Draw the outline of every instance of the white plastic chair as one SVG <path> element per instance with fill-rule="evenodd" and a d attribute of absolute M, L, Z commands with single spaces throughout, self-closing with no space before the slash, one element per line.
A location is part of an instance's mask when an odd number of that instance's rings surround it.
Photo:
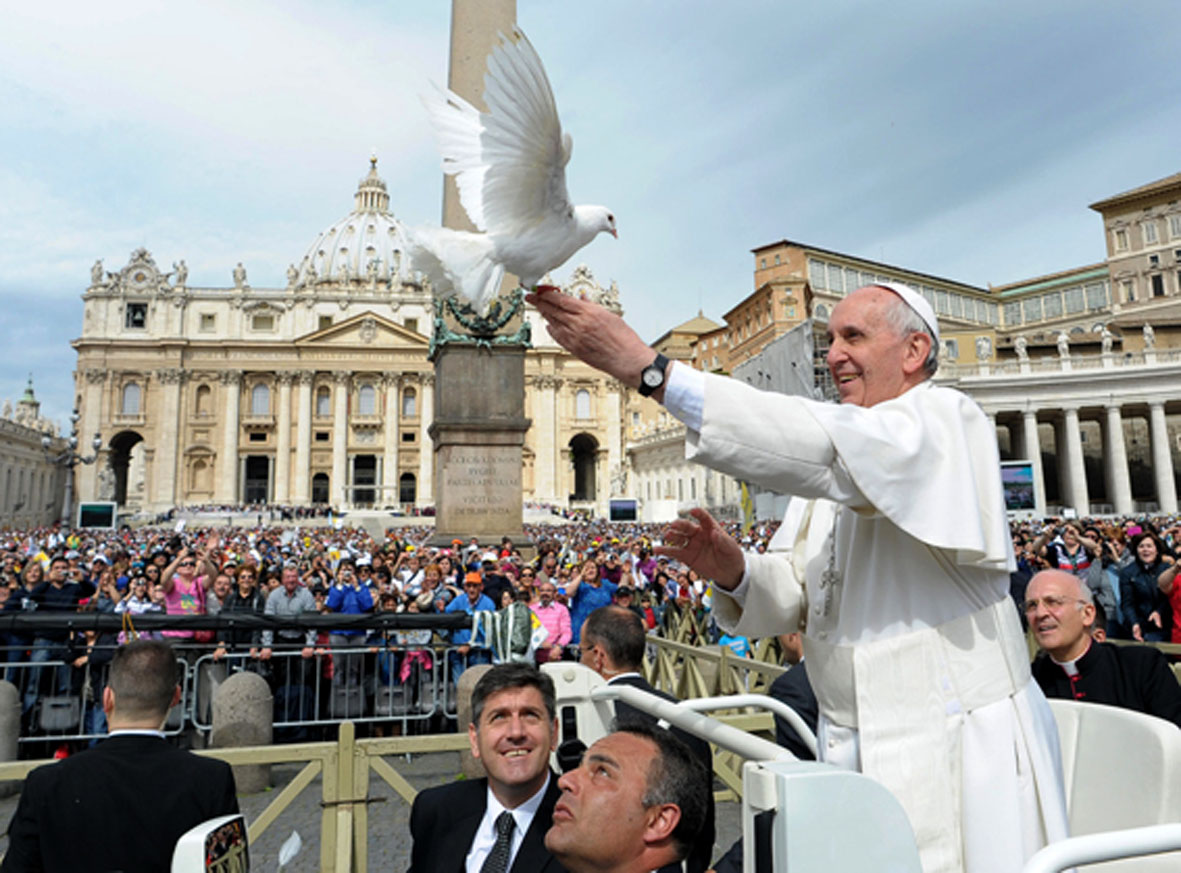
<path fill-rule="evenodd" d="M 1181 828 L 1163 829 L 1152 826 L 1181 824 L 1181 731 L 1171 722 L 1127 709 L 1079 701 L 1054 699 L 1049 701 L 1056 720 L 1061 746 L 1068 814 L 1072 839 L 1051 846 L 1030 861 L 1025 871 L 1063 869 L 1042 865 L 1046 857 L 1057 854 L 1066 867 L 1083 859 L 1111 857 L 1122 840 L 1130 851 L 1137 838 L 1149 839 L 1145 846 L 1181 848 Z M 1181 853 L 1173 852 L 1096 864 L 1085 869 L 1107 873 L 1174 873 L 1181 868 Z M 1138 835 L 1127 832 L 1139 828 Z"/>

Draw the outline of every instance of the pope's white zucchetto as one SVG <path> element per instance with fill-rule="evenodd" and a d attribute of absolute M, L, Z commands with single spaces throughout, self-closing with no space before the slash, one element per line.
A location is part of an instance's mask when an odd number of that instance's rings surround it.
<path fill-rule="evenodd" d="M 924 322 L 932 334 L 936 347 L 940 345 L 940 336 L 937 319 L 929 302 L 920 294 L 905 284 L 892 282 L 874 282 L 874 286 L 884 288 L 898 295 Z"/>

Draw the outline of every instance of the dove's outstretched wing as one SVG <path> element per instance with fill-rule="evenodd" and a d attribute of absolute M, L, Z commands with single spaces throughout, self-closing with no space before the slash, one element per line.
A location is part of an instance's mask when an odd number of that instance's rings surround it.
<path fill-rule="evenodd" d="M 572 151 L 572 139 L 562 132 L 551 87 L 537 52 L 518 28 L 507 37 L 502 34 L 488 61 L 484 97 L 488 110 L 484 114 L 454 93 L 439 91 L 435 99 L 424 100 L 439 138 L 445 172 L 455 176 L 462 205 L 477 228 L 493 235 L 516 235 L 548 218 L 569 217 L 572 209 L 566 188 L 565 169 Z"/>

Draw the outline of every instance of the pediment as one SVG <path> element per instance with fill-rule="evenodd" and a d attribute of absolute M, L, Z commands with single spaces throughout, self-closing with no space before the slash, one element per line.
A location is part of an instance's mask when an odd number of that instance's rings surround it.
<path fill-rule="evenodd" d="M 297 338 L 295 342 L 297 347 L 316 346 L 345 346 L 404 347 L 409 346 L 426 348 L 429 344 L 428 338 L 370 311 L 359 314 L 341 322 Z"/>

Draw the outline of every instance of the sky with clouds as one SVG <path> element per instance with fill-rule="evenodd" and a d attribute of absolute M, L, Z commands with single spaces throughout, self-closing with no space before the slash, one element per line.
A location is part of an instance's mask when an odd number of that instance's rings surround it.
<path fill-rule="evenodd" d="M 601 236 L 556 275 L 584 261 L 602 283 L 618 280 L 627 317 L 648 340 L 702 310 L 716 320 L 753 288 L 751 247 L 786 238 L 975 284 L 1001 284 L 1104 259 L 1102 227 L 1089 203 L 1181 170 L 1181 78 L 1177 74 L 1178 19 L 1175 0 L 961 0 L 726 2 L 711 0 L 518 0 L 518 20 L 545 61 L 565 127 L 576 140 L 567 183 L 574 201 L 607 204 L 618 216 L 620 240 Z M 184 257 L 192 285 L 229 285 L 232 266 L 242 260 L 254 286 L 277 286 L 319 232 L 351 210 L 354 188 L 375 148 L 396 215 L 409 225 L 438 222 L 441 186 L 437 152 L 416 94 L 446 77 L 450 4 L 342 0 L 168 4 L 145 0 L 61 1 L 53 4 L 11 4 L 0 29 L 0 396 L 16 399 L 32 371 L 44 412 L 63 421 L 68 413 L 83 293 L 95 258 L 118 270 L 136 247 L 147 246 L 163 269 Z"/>

